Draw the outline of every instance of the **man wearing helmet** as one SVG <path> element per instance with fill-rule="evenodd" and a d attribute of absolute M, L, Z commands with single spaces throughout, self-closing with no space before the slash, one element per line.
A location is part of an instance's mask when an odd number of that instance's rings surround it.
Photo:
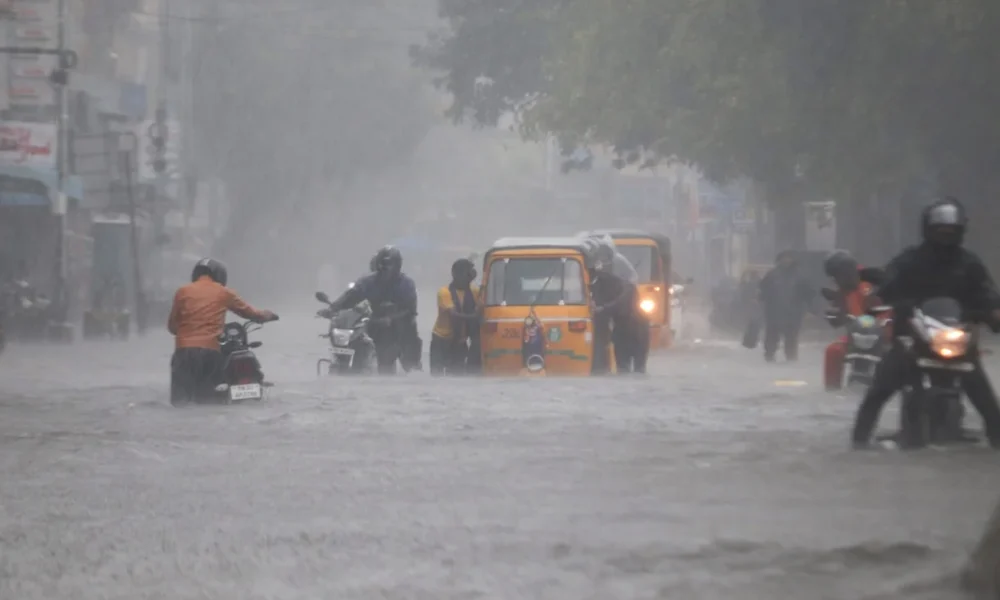
<path fill-rule="evenodd" d="M 223 331 L 226 313 L 230 311 L 246 319 L 261 322 L 277 320 L 277 315 L 270 310 L 258 310 L 246 303 L 233 291 L 226 287 L 227 273 L 225 266 L 217 260 L 206 258 L 197 262 L 192 272 L 191 283 L 179 288 L 175 294 L 167 326 L 170 333 L 175 336 L 175 349 L 171 364 L 171 403 L 177 405 L 199 401 L 211 396 L 212 391 L 217 382 L 222 361 L 219 344 L 219 338 Z"/>
<path fill-rule="evenodd" d="M 840 250 L 833 253 L 824 261 L 825 274 L 833 280 L 836 286 L 836 297 L 830 300 L 834 308 L 841 314 L 861 316 L 873 305 L 872 284 L 862 280 L 861 274 L 862 270 L 855 259 L 848 252 Z M 824 382 L 827 390 L 837 390 L 842 387 L 844 364 L 848 346 L 847 336 L 842 336 L 827 346 L 824 358 Z M 831 323 L 836 327 L 842 326 L 844 322 L 842 318 Z"/>
<path fill-rule="evenodd" d="M 416 323 L 417 309 L 417 293 L 414 281 L 402 272 L 403 259 L 399 250 L 391 246 L 386 246 L 378 251 L 373 260 L 374 272 L 361 278 L 330 305 L 330 311 L 335 312 L 347 307 L 352 307 L 366 299 L 377 312 L 379 306 L 389 302 L 395 307 L 393 314 L 379 315 L 376 320 L 379 325 L 397 327 L 401 338 L 401 350 L 400 363 L 405 371 L 421 369 L 422 342 L 417 331 Z"/>
<path fill-rule="evenodd" d="M 967 225 L 965 209 L 957 199 L 946 197 L 924 209 L 921 220 L 923 241 L 920 245 L 906 249 L 892 260 L 886 268 L 884 278 L 876 292 L 883 302 L 892 306 L 895 317 L 894 336 L 908 335 L 910 331 L 909 321 L 915 307 L 931 298 L 952 297 L 966 310 L 989 316 L 992 322 L 1000 321 L 1000 297 L 989 271 L 977 255 L 962 246 Z M 852 442 L 856 448 L 868 447 L 882 408 L 894 392 L 902 388 L 905 382 L 907 361 L 904 349 L 897 341 L 883 358 L 876 371 L 874 380 L 858 409 L 852 434 Z M 976 356 L 976 369 L 964 376 L 963 386 L 967 396 L 983 419 L 987 437 L 994 448 L 1000 448 L 1000 409 L 993 391 Z"/>

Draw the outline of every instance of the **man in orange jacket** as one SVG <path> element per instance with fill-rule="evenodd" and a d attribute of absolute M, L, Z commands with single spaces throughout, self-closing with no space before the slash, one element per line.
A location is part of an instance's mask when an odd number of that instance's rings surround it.
<path fill-rule="evenodd" d="M 861 279 L 861 269 L 856 260 L 845 251 L 837 251 L 827 258 L 824 264 L 826 275 L 832 278 L 836 284 L 839 295 L 833 302 L 835 308 L 848 315 L 861 316 L 873 305 L 872 285 Z M 846 335 L 839 338 L 827 346 L 824 357 L 824 381 L 826 389 L 831 391 L 841 389 L 848 343 L 848 339 Z"/>
<path fill-rule="evenodd" d="M 175 336 L 175 350 L 171 363 L 171 403 L 176 406 L 210 397 L 219 376 L 222 363 L 219 340 L 224 328 L 226 314 L 229 310 L 244 318 L 259 322 L 277 321 L 278 316 L 270 310 L 258 310 L 246 303 L 233 291 L 226 287 L 227 273 L 225 265 L 213 259 L 207 258 L 199 261 L 192 272 L 192 282 L 178 289 L 175 295 L 167 326 L 170 333 Z"/>

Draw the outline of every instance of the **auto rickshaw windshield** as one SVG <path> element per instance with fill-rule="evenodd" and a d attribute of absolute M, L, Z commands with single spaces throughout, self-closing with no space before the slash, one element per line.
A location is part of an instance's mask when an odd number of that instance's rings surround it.
<path fill-rule="evenodd" d="M 582 266 L 578 260 L 562 258 L 542 258 L 513 257 L 509 258 L 497 258 L 490 263 L 485 304 L 491 306 L 505 305 L 510 306 L 581 305 L 587 302 Z"/>
<path fill-rule="evenodd" d="M 637 273 L 641 284 L 661 282 L 663 278 L 658 248 L 653 245 L 627 245 L 619 243 L 616 247 L 618 253 L 622 255 L 630 262 Z"/>

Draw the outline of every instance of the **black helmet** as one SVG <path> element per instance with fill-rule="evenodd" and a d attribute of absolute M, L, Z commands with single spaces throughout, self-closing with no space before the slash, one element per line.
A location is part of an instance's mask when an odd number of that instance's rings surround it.
<path fill-rule="evenodd" d="M 921 217 L 922 234 L 925 241 L 935 245 L 949 247 L 957 247 L 963 243 L 967 225 L 967 216 L 963 205 L 955 198 L 947 196 L 925 208 Z"/>
<path fill-rule="evenodd" d="M 463 258 L 455 261 L 452 265 L 451 270 L 452 278 L 457 280 L 462 279 L 466 279 L 470 282 L 474 280 L 478 274 L 472 261 L 468 259 Z"/>
<path fill-rule="evenodd" d="M 393 272 L 397 273 L 401 271 L 403 260 L 402 256 L 399 250 L 392 246 L 386 246 L 379 250 L 375 257 L 376 271 L 382 273 Z"/>
<path fill-rule="evenodd" d="M 193 282 L 206 275 L 224 287 L 227 283 L 227 269 L 221 262 L 211 258 L 203 258 L 197 262 L 192 272 L 191 282 Z"/>
<path fill-rule="evenodd" d="M 827 257 L 824 262 L 824 271 L 827 276 L 835 279 L 846 275 L 850 275 L 857 272 L 858 268 L 858 263 L 846 250 L 836 250 Z"/>

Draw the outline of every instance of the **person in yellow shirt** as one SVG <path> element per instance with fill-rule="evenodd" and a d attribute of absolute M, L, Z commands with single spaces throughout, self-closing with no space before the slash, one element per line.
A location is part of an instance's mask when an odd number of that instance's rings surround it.
<path fill-rule="evenodd" d="M 437 296 L 438 315 L 433 331 L 429 349 L 431 374 L 435 376 L 461 374 L 473 369 L 479 364 L 478 356 L 472 356 L 479 352 L 478 341 L 478 332 L 480 312 L 479 289 L 473 282 L 478 274 L 471 260 L 459 259 L 452 264 L 452 283 L 439 289 Z"/>

